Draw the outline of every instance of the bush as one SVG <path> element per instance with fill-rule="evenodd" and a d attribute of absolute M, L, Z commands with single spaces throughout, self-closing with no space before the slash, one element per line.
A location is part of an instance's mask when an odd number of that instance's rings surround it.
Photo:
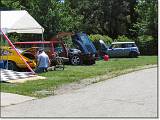
<path fill-rule="evenodd" d="M 137 46 L 138 46 L 140 51 L 142 55 L 154 55 L 158 53 L 158 40 L 155 40 L 152 36 L 146 35 L 141 35 L 143 36 L 139 36 L 136 41 Z"/>
<path fill-rule="evenodd" d="M 0 46 L 8 46 L 8 42 L 7 41 L 2 34 L 1 36 L 0 34 L 1 39 L 0 40 Z"/>
<path fill-rule="evenodd" d="M 129 38 L 124 35 L 120 36 L 118 36 L 117 39 L 114 40 L 117 42 L 126 42 L 131 41 Z"/>
<path fill-rule="evenodd" d="M 71 36 L 65 36 L 67 37 L 63 37 L 62 40 L 66 46 L 66 47 L 71 48 L 73 48 L 73 44 L 72 41 Z"/>
<path fill-rule="evenodd" d="M 107 45 L 112 43 L 113 39 L 112 41 L 112 37 L 111 39 L 110 37 L 106 35 L 94 34 L 95 35 L 92 34 L 88 37 L 92 40 L 90 41 L 103 40 Z"/>

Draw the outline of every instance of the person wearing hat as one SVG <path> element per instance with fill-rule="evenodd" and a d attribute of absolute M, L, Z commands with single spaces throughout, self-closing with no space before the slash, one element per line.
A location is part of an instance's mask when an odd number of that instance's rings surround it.
<path fill-rule="evenodd" d="M 39 48 L 37 59 L 37 66 L 35 72 L 38 73 L 47 72 L 47 69 L 50 65 L 50 61 L 48 56 L 44 51 L 42 48 L 40 50 Z"/>

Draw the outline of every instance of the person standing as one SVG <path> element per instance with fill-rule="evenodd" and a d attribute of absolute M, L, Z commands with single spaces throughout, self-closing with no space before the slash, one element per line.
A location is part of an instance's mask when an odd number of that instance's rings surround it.
<path fill-rule="evenodd" d="M 38 73 L 47 72 L 47 68 L 51 65 L 50 64 L 49 56 L 45 53 L 43 49 L 41 49 L 37 52 L 39 53 L 37 57 L 37 66 L 35 72 Z"/>

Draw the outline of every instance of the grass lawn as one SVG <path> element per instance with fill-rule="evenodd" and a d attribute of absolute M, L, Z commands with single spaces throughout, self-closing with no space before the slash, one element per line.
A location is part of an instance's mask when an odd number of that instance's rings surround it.
<path fill-rule="evenodd" d="M 8 83 L 1 83 L 1 90 L 2 92 L 6 92 L 15 93 L 23 95 L 38 97 L 44 97 L 46 96 L 37 93 L 37 91 L 43 91 L 41 90 L 48 91 L 53 91 L 60 85 L 78 81 L 82 79 L 95 77 L 101 75 L 105 75 L 109 76 L 112 75 L 112 77 L 122 74 L 126 73 L 128 73 L 123 71 L 131 70 L 129 71 L 133 71 L 139 67 L 145 66 L 148 65 L 152 65 L 157 64 L 157 56 L 141 56 L 138 58 L 118 58 L 110 59 L 110 60 L 106 62 L 101 60 L 102 61 L 97 61 L 95 65 L 89 66 L 74 66 L 66 65 L 64 71 L 51 71 L 39 75 L 47 77 L 47 80 L 42 80 L 30 81 L 23 83 L 12 84 Z"/>

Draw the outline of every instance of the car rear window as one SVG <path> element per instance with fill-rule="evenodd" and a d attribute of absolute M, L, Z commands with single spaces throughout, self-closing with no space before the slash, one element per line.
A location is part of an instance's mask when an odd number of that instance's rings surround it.
<path fill-rule="evenodd" d="M 133 43 L 130 43 L 122 45 L 124 49 L 125 48 L 131 47 L 135 47 L 137 46 Z"/>
<path fill-rule="evenodd" d="M 112 48 L 121 48 L 122 46 L 122 44 L 114 44 L 113 43 Z"/>
<path fill-rule="evenodd" d="M 136 47 L 135 43 L 126 43 L 122 44 L 112 44 L 112 48 L 123 48 Z"/>

